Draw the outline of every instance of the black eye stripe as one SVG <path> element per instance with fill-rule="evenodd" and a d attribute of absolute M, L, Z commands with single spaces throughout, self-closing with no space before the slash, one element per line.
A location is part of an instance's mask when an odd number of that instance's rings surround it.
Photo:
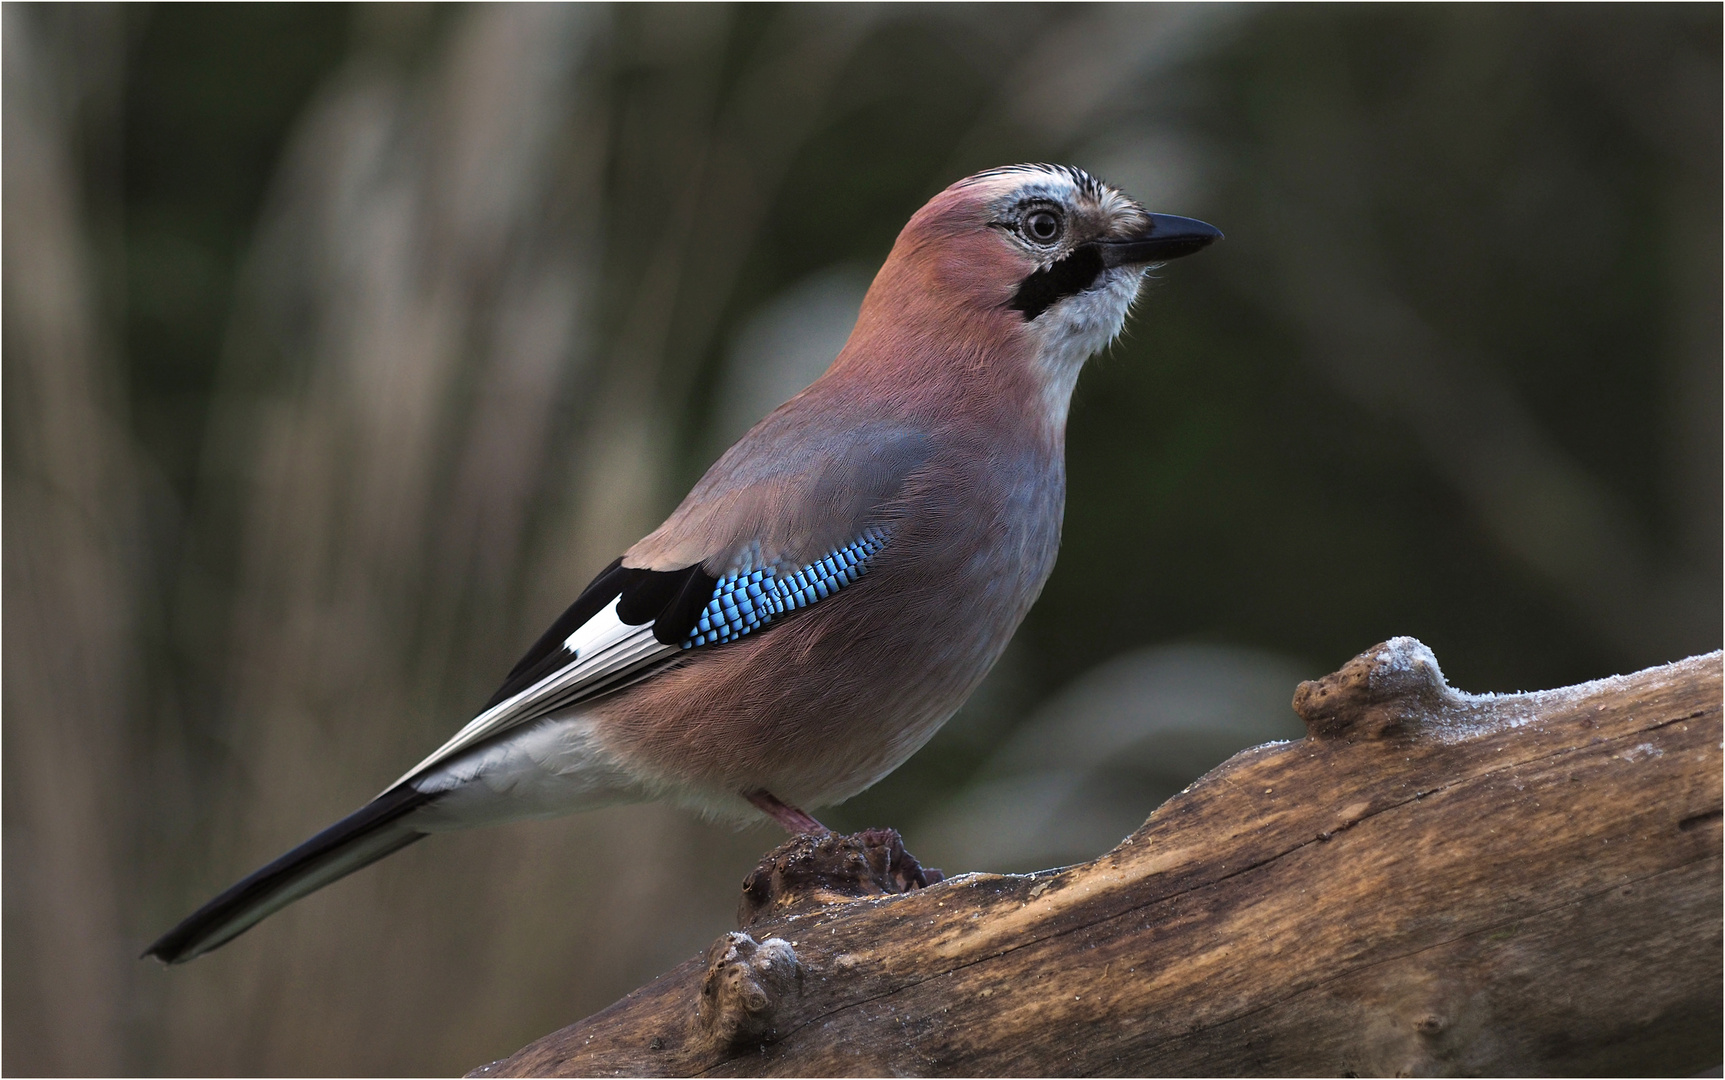
<path fill-rule="evenodd" d="M 1086 244 L 1044 269 L 1036 271 L 1022 281 L 1008 306 L 1024 313 L 1026 321 L 1032 321 L 1058 301 L 1081 292 L 1093 285 L 1104 268 L 1100 252 L 1094 245 Z"/>

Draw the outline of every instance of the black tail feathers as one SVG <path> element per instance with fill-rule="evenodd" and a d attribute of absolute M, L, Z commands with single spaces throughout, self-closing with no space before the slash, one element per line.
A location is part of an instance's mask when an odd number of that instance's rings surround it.
<path fill-rule="evenodd" d="M 168 964 L 181 963 L 226 943 L 269 915 L 308 894 L 421 839 L 425 834 L 408 826 L 402 818 L 438 797 L 404 786 L 388 792 L 227 889 L 152 943 L 142 956 L 155 956 Z"/>

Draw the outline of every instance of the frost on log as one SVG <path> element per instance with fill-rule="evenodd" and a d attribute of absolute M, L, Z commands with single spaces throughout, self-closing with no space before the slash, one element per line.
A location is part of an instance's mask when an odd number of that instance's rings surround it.
<path fill-rule="evenodd" d="M 548 1036 L 472 1075 L 1173 1075 L 1688 1074 L 1719 1062 L 1721 1039 L 1721 655 L 1717 653 L 1585 685 L 1529 694 L 1471 697 L 1448 688 L 1430 651 L 1402 637 L 1360 655 L 1335 674 L 1300 685 L 1293 700 L 1308 737 L 1243 751 L 1165 804 L 1116 849 L 1087 864 L 1022 876 L 969 873 L 927 886 L 891 831 L 792 841 L 770 854 L 745 884 L 739 931 L 603 1011 Z"/>

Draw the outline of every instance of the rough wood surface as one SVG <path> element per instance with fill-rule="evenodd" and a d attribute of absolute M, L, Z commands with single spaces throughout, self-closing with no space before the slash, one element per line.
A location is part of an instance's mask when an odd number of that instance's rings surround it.
<path fill-rule="evenodd" d="M 472 1075 L 1183 1075 L 1680 1074 L 1718 1063 L 1721 1040 L 1721 656 L 1717 653 L 1586 685 L 1531 694 L 1475 697 L 1450 691 L 1426 647 L 1401 637 L 1361 655 L 1335 674 L 1300 686 L 1294 699 L 1309 737 L 1242 752 L 1163 805 L 1117 849 L 1087 864 L 1020 877 L 972 873 L 920 888 L 884 833 L 793 841 L 769 856 L 745 888 L 742 930 L 603 1011 L 546 1037 Z"/>

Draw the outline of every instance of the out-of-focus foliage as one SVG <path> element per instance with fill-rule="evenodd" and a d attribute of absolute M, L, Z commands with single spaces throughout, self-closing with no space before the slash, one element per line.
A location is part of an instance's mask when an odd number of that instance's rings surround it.
<path fill-rule="evenodd" d="M 901 771 L 825 819 L 841 828 L 890 823 L 945 869 L 1017 869 L 1099 853 L 1181 784 L 1244 744 L 1289 735 L 1291 684 L 1397 632 L 1421 636 L 1467 690 L 1558 686 L 1720 645 L 1720 13 L 1718 7 L 1411 7 L 11 6 L 4 8 L 5 832 L 4 1063 L 7 1073 L 447 1073 L 465 1070 L 611 1001 L 726 930 L 738 879 L 777 837 L 766 827 L 735 834 L 654 806 L 431 840 L 300 903 L 214 955 L 169 971 L 133 959 L 148 940 L 211 893 L 363 801 L 459 724 L 590 575 L 664 515 L 730 437 L 822 369 L 902 221 L 935 190 L 980 167 L 1036 158 L 1083 164 L 1161 210 L 1211 219 L 1229 239 L 1158 274 L 1125 336 L 1082 380 L 1069 434 L 1070 497 L 1061 565 L 1001 667 L 948 729 Z"/>

